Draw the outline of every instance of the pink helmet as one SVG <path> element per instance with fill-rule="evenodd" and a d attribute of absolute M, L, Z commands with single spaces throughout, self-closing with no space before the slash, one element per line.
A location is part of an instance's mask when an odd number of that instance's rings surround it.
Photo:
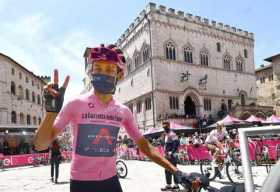
<path fill-rule="evenodd" d="M 121 73 L 124 73 L 126 60 L 125 59 L 124 55 L 123 57 L 123 52 L 114 45 L 112 45 L 112 44 L 105 47 L 104 44 L 101 44 L 100 47 L 96 47 L 92 48 L 91 49 L 90 57 L 91 63 L 97 61 L 103 60 L 104 61 L 111 61 L 111 62 L 116 64 L 118 67 Z"/>

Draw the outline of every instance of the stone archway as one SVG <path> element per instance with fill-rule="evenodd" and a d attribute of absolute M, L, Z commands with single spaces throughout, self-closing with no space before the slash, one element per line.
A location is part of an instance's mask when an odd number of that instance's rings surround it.
<path fill-rule="evenodd" d="M 184 99 L 181 101 L 183 101 L 184 111 L 184 115 L 187 117 L 194 118 L 201 115 L 202 113 L 202 109 L 201 98 L 197 90 L 193 88 L 187 88 L 183 96 Z"/>
<path fill-rule="evenodd" d="M 188 117 L 196 117 L 196 107 L 195 103 L 190 96 L 187 96 L 184 102 L 184 106 L 185 116 Z"/>

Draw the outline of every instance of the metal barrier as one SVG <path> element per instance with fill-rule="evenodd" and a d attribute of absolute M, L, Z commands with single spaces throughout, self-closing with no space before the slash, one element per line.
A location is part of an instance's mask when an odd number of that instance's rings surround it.
<path fill-rule="evenodd" d="M 245 186 L 245 191 L 248 192 L 254 192 L 254 186 L 252 174 L 252 170 L 249 158 L 248 138 L 250 136 L 263 135 L 267 135 L 280 134 L 280 127 L 279 125 L 277 126 L 269 126 L 259 127 L 247 128 L 243 128 L 238 130 L 239 134 L 240 143 L 241 155 L 243 168 L 244 172 Z"/>

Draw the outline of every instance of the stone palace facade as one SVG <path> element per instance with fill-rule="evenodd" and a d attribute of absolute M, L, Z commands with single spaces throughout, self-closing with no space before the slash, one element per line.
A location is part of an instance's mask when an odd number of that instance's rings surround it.
<path fill-rule="evenodd" d="M 36 75 L 24 67 L 8 56 L 0 53 L 0 125 L 39 125 L 44 115 L 44 111 L 42 99 L 43 87 L 46 83 L 45 84 L 44 78 L 48 79 L 48 77 L 40 77 Z"/>
<path fill-rule="evenodd" d="M 262 65 L 257 70 L 256 68 L 257 84 L 257 90 L 258 104 L 261 106 L 272 106 L 277 115 L 280 115 L 280 54 L 278 54 L 265 59 L 265 61 L 270 62 L 270 64 L 266 65 Z"/>
<path fill-rule="evenodd" d="M 171 118 L 184 119 L 188 118 L 193 119 L 205 115 L 211 115 L 216 118 L 218 112 L 221 108 L 221 104 L 224 102 L 229 110 L 236 105 L 244 105 L 255 104 L 256 100 L 256 83 L 254 59 L 254 34 L 219 22 L 213 21 L 169 8 L 169 9 L 162 5 L 158 6 L 150 2 L 135 20 L 121 36 L 117 41 L 117 46 L 123 50 L 127 59 L 127 66 L 125 78 L 119 82 L 116 91 L 115 98 L 128 106 L 132 110 L 140 129 L 147 130 L 148 128 L 158 126 L 162 119 Z M 88 77 L 87 76 L 84 81 L 88 90 L 90 86 Z M 85 51 L 85 61 L 87 69 L 87 53 L 89 48 Z"/>

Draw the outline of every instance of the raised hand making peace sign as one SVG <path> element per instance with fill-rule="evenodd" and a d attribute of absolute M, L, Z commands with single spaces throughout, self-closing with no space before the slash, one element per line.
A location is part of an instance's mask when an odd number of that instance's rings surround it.
<path fill-rule="evenodd" d="M 59 82 L 58 70 L 55 69 L 54 71 L 53 82 L 49 82 L 44 88 L 45 107 L 46 111 L 49 112 L 54 112 L 58 113 L 62 107 L 63 104 L 65 91 L 68 85 L 70 78 L 70 76 L 67 76 L 64 81 L 63 86 L 59 88 L 58 80 Z"/>

